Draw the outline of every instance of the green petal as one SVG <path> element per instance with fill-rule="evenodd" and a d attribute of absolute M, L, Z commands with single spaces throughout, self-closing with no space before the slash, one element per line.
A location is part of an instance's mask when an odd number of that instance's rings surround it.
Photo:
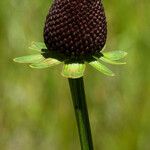
<path fill-rule="evenodd" d="M 127 63 L 125 62 L 121 62 L 113 60 L 111 60 L 105 57 L 102 57 L 98 58 L 94 56 L 95 59 L 99 61 L 101 60 L 102 61 L 106 63 L 117 65 L 123 65 Z"/>
<path fill-rule="evenodd" d="M 114 73 L 109 69 L 98 61 L 95 60 L 95 61 L 90 62 L 89 64 L 99 71 L 106 75 L 110 76 L 114 76 Z"/>
<path fill-rule="evenodd" d="M 30 45 L 29 49 L 34 50 L 40 52 L 41 52 L 41 49 L 47 49 L 46 45 L 44 44 L 46 43 L 40 42 L 32 42 L 31 47 Z"/>
<path fill-rule="evenodd" d="M 113 51 L 111 52 L 105 52 L 103 53 L 104 57 L 108 58 L 110 60 L 118 60 L 124 58 L 127 54 L 127 52 L 123 51 Z"/>
<path fill-rule="evenodd" d="M 83 76 L 85 68 L 85 64 L 83 63 L 72 63 L 68 64 L 64 64 L 62 72 L 62 75 L 67 78 L 79 78 Z"/>
<path fill-rule="evenodd" d="M 47 58 L 49 59 L 46 59 L 38 63 L 34 63 L 30 65 L 31 68 L 42 69 L 54 66 L 60 64 L 61 62 L 56 59 L 51 58 Z"/>
<path fill-rule="evenodd" d="M 20 57 L 13 59 L 15 62 L 22 63 L 36 63 L 45 59 L 41 54 L 35 54 L 33 55 L 29 55 Z"/>

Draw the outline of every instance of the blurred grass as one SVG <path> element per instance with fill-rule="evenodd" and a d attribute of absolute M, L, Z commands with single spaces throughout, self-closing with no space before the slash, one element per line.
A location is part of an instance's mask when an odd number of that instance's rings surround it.
<path fill-rule="evenodd" d="M 26 65 L 20 65 L 11 61 L 14 57 L 23 55 L 29 53 L 28 47 L 32 41 L 43 41 L 43 24 L 51 2 L 47 0 L 43 2 L 39 0 L 34 1 L 24 0 L 6 0 L 0 2 L 1 9 L 0 10 L 0 69 L 1 67 L 0 76 L 0 150 L 73 150 L 79 149 L 79 142 L 74 114 L 70 95 L 67 80 L 60 76 L 61 66 L 50 69 L 42 70 L 37 70 L 31 69 Z M 150 100 L 149 96 L 150 92 L 150 64 L 149 60 L 150 52 L 150 44 L 149 40 L 150 30 L 150 9 L 149 0 L 119 0 L 103 0 L 108 22 L 108 37 L 106 50 L 124 50 L 128 52 L 127 65 L 120 67 L 111 67 L 116 73 L 116 77 L 112 78 L 101 75 L 90 67 L 86 68 L 85 83 L 93 136 L 96 150 L 150 150 L 150 145 L 149 141 L 150 137 Z"/>

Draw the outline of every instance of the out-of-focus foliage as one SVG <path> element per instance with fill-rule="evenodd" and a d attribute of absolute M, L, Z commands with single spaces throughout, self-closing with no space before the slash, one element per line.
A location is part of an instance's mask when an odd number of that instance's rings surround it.
<path fill-rule="evenodd" d="M 12 59 L 18 56 L 29 54 L 28 47 L 32 41 L 43 41 L 43 28 L 45 17 L 48 11 L 49 6 L 51 2 L 48 0 L 44 1 L 36 0 L 0 0 L 0 45 L 0 99 L 0 150 L 76 150 L 80 148 L 73 108 L 68 86 L 67 80 L 60 75 L 61 70 L 61 66 L 50 69 L 40 70 L 35 70 L 30 68 L 26 65 L 21 65 L 13 62 Z M 114 77 L 107 77 L 97 72 L 90 67 L 86 67 L 85 86 L 94 141 L 95 150 L 150 150 L 150 97 L 150 64 L 149 60 L 150 54 L 150 9 L 149 0 L 103 0 L 107 17 L 108 25 L 108 37 L 106 50 L 124 50 L 128 52 L 127 65 L 123 66 L 110 66 L 112 70 L 118 74 Z"/>

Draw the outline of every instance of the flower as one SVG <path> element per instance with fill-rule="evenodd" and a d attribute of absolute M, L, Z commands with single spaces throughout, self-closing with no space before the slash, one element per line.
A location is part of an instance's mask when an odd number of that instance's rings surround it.
<path fill-rule="evenodd" d="M 30 67 L 39 69 L 44 68 L 50 67 L 64 62 L 62 73 L 63 76 L 69 78 L 79 78 L 84 75 L 85 65 L 85 61 L 99 71 L 109 76 L 114 76 L 113 72 L 101 63 L 101 61 L 112 64 L 124 64 L 126 63 L 117 61 L 125 57 L 127 53 L 123 51 L 103 52 L 102 51 L 106 41 L 107 33 L 107 26 L 105 14 L 103 6 L 100 0 L 55 0 L 51 7 L 47 16 L 44 29 L 44 43 L 38 42 L 33 42 L 30 47 L 30 49 L 35 50 L 39 53 L 36 54 L 20 57 L 14 59 L 15 62 L 24 63 L 30 63 Z"/>

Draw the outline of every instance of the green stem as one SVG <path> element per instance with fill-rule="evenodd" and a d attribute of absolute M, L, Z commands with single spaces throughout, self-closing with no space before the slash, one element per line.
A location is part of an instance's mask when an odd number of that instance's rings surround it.
<path fill-rule="evenodd" d="M 72 96 L 74 107 L 76 117 L 78 128 L 80 140 L 81 146 L 81 150 L 91 150 L 95 149 L 93 147 L 92 137 L 91 132 L 89 119 L 88 112 L 87 108 L 85 95 L 84 86 L 83 78 L 73 79 L 69 78 L 69 83 Z"/>

